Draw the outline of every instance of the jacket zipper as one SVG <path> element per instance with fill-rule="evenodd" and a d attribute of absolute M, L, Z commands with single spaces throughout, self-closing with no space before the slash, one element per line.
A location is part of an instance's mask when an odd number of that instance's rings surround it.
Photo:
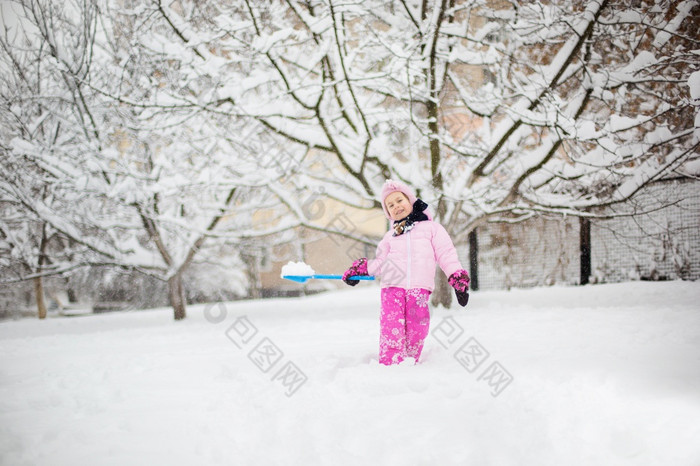
<path fill-rule="evenodd" d="M 411 277 L 411 250 L 410 231 L 405 233 L 406 237 L 408 243 L 407 248 L 408 255 L 407 260 L 407 281 L 406 290 L 410 289 Z"/>

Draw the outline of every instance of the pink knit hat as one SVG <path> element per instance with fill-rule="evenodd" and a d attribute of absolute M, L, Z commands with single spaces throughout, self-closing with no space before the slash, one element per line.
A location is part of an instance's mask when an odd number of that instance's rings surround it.
<path fill-rule="evenodd" d="M 413 191 L 408 186 L 401 182 L 389 179 L 384 183 L 381 194 L 381 201 L 384 212 L 386 217 L 391 220 L 392 219 L 389 213 L 385 204 L 386 198 L 392 193 L 397 191 L 403 193 L 408 199 L 411 206 L 414 204 L 417 198 Z"/>

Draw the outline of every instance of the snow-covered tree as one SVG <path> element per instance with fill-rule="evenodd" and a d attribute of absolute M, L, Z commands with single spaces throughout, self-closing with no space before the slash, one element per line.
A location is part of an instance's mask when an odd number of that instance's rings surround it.
<path fill-rule="evenodd" d="M 170 282 L 176 316 L 184 316 L 181 276 L 209 240 L 225 237 L 230 242 L 289 232 L 298 225 L 353 237 L 341 229 L 313 222 L 304 204 L 315 193 L 356 208 L 376 208 L 378 191 L 385 178 L 400 178 L 415 187 L 460 244 L 477 225 L 495 221 L 519 221 L 544 212 L 592 216 L 595 208 L 625 202 L 646 184 L 677 168 L 697 154 L 697 100 L 692 100 L 687 82 L 698 68 L 696 1 L 637 1 L 547 2 L 441 0 L 434 2 L 412 0 L 347 2 L 332 0 L 253 2 L 249 0 L 207 1 L 115 0 L 89 4 L 46 2 L 8 2 L 32 23 L 30 45 L 18 49 L 15 38 L 5 34 L 6 69 L 48 79 L 58 88 L 31 100 L 45 104 L 53 98 L 71 111 L 55 111 L 56 117 L 41 119 L 42 125 L 72 116 L 60 129 L 76 136 L 59 138 L 51 145 L 35 143 L 36 137 L 3 137 L 3 150 L 10 156 L 60 161 L 59 169 L 79 167 L 67 190 L 101 204 L 108 214 L 98 219 L 94 205 L 80 212 L 69 198 L 50 207 L 73 209 L 54 217 L 28 203 L 36 217 L 101 257 L 157 275 Z M 3 108 L 8 121 L 15 119 L 17 103 L 10 91 Z M 262 229 L 251 218 L 255 210 L 273 215 Z M 11 57 L 29 53 L 46 58 L 15 62 Z M 91 226 L 72 239 L 70 230 L 81 222 Z M 20 119 L 27 128 L 36 128 L 24 114 Z M 39 7 L 55 15 L 33 15 Z M 449 293 L 434 294 L 445 304 Z M 44 17 L 58 18 L 41 27 Z"/>
<path fill-rule="evenodd" d="M 93 100 L 82 82 L 89 72 L 92 43 L 89 35 L 96 21 L 96 9 L 88 4 L 79 10 L 69 3 L 62 6 L 39 2 L 2 2 L 3 27 L 0 37 L 1 109 L 0 145 L 2 164 L 0 179 L 0 200 L 3 209 L 2 234 L 10 249 L 9 260 L 3 281 L 34 278 L 40 318 L 46 315 L 43 303 L 42 276 L 67 272 L 78 265 L 112 260 L 118 252 L 113 243 L 107 242 L 93 218 L 101 214 L 99 199 L 91 195 L 93 180 L 105 173 L 93 162 L 91 154 L 100 151 L 100 140 Z"/>
<path fill-rule="evenodd" d="M 15 272 L 21 278 L 59 273 L 83 266 L 115 266 L 150 274 L 168 283 L 176 320 L 184 318 L 186 301 L 182 278 L 190 265 L 202 260 L 211 266 L 225 265 L 233 280 L 241 280 L 237 258 L 219 260 L 216 246 L 233 241 L 231 224 L 245 225 L 252 211 L 245 205 L 238 205 L 243 194 L 278 174 L 261 174 L 256 164 L 230 157 L 222 147 L 229 147 L 214 114 L 184 110 L 163 112 L 156 106 L 138 105 L 148 97 L 135 95 L 145 75 L 135 73 L 119 59 L 128 44 L 128 36 L 118 29 L 96 2 L 3 2 L 4 35 L 2 39 L 2 120 L 7 123 L 2 130 L 2 202 L 21 221 L 7 227 L 4 242 L 16 237 L 27 243 L 26 232 L 35 224 L 54 232 L 71 245 L 71 255 L 50 256 L 42 263 L 45 254 L 38 244 L 26 249 L 36 255 L 37 270 Z M 222 228 L 226 215 L 229 219 L 229 228 Z M 136 99 L 127 104 L 122 95 Z M 256 172 L 262 181 L 254 181 Z"/>
<path fill-rule="evenodd" d="M 698 68 L 696 22 L 699 7 L 692 1 L 659 2 L 645 1 L 543 2 L 442 0 L 437 2 L 393 1 L 338 2 L 330 1 L 242 2 L 191 2 L 157 3 L 157 11 L 175 34 L 175 55 L 189 57 L 185 74 L 217 83 L 206 96 L 190 89 L 186 104 L 256 120 L 269 129 L 273 136 L 286 139 L 299 168 L 292 182 L 325 191 L 327 195 L 353 206 L 377 206 L 376 195 L 383 179 L 396 176 L 415 186 L 460 243 L 475 226 L 490 221 L 518 221 L 543 212 L 590 215 L 594 208 L 626 201 L 647 183 L 680 166 L 697 152 L 698 139 L 693 124 L 698 106 L 690 101 L 687 84 L 690 74 Z M 323 154 L 325 163 L 321 171 L 311 169 L 309 154 Z"/>

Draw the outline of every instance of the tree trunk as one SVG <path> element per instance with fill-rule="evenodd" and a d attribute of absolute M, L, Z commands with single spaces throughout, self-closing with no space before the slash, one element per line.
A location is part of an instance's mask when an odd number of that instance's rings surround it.
<path fill-rule="evenodd" d="M 242 252 L 241 257 L 246 265 L 246 274 L 249 282 L 248 291 L 248 297 L 251 299 L 258 299 L 262 298 L 262 293 L 260 279 L 259 269 L 258 265 L 259 261 L 258 257 L 253 254 L 243 253 Z"/>
<path fill-rule="evenodd" d="M 41 276 L 37 276 L 34 280 L 34 284 L 37 307 L 38 315 L 39 319 L 45 319 L 47 315 L 47 311 L 43 285 L 43 279 Z M 37 272 L 40 272 L 47 261 L 46 251 L 48 239 L 46 231 L 46 223 L 42 223 L 42 236 L 40 242 L 39 248 L 38 267 Z"/>
<path fill-rule="evenodd" d="M 435 287 L 432 294 L 431 303 L 434 306 L 441 305 L 448 309 L 451 305 L 452 301 L 452 287 L 450 286 L 444 273 L 438 271 L 435 278 Z"/>
<path fill-rule="evenodd" d="M 168 279 L 169 291 L 169 299 L 174 311 L 174 320 L 183 320 L 186 316 L 186 302 L 183 285 L 182 284 L 182 277 L 179 273 Z"/>
<path fill-rule="evenodd" d="M 34 280 L 34 284 L 38 316 L 39 319 L 45 319 L 47 315 L 47 311 L 44 294 L 42 277 L 35 277 Z"/>

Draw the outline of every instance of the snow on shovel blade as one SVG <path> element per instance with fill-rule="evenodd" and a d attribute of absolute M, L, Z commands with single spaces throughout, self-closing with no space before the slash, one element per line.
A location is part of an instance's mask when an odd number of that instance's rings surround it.
<path fill-rule="evenodd" d="M 310 279 L 342 279 L 342 275 L 329 275 L 318 274 L 314 275 L 283 275 L 282 278 L 286 279 L 300 283 L 304 283 Z M 350 279 L 355 280 L 373 280 L 376 278 L 373 276 L 351 276 Z"/>

